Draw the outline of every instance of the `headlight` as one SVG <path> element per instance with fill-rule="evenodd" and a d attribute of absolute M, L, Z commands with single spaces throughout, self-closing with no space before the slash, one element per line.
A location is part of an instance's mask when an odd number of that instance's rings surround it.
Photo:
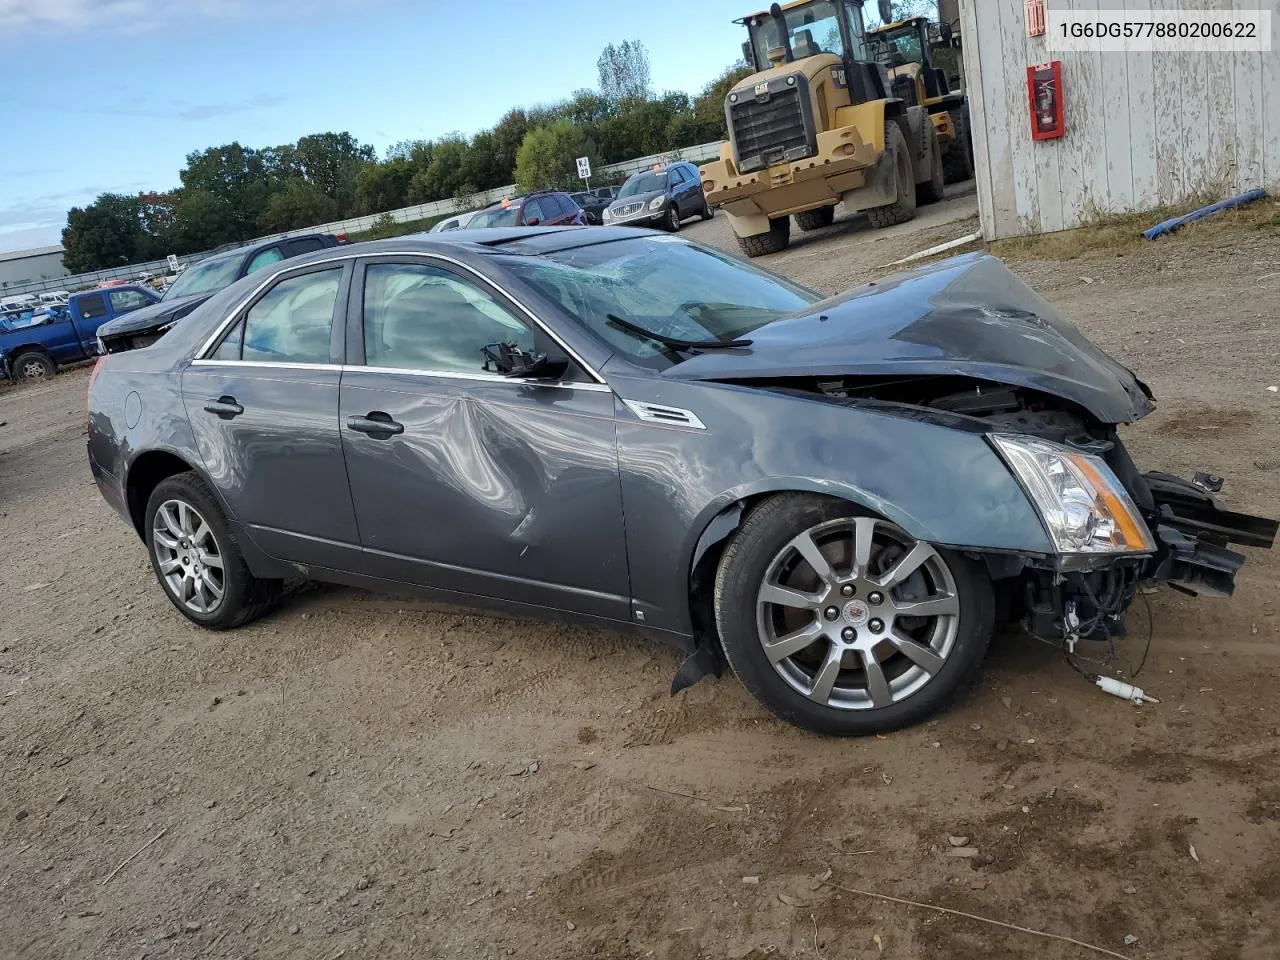
<path fill-rule="evenodd" d="M 612 215 L 610 209 L 606 207 L 602 213 L 602 220 L 608 220 L 612 218 Z"/>
<path fill-rule="evenodd" d="M 663 196 L 655 197 L 649 204 L 648 209 L 652 211 L 656 211 L 662 208 L 666 201 L 665 195 Z"/>
<path fill-rule="evenodd" d="M 991 440 L 1022 484 L 1043 520 L 1057 552 L 1066 554 L 1142 553 L 1153 552 L 1155 545 L 1145 524 L 1122 484 L 1103 460 L 1055 443 L 1024 435 L 991 435 Z"/>

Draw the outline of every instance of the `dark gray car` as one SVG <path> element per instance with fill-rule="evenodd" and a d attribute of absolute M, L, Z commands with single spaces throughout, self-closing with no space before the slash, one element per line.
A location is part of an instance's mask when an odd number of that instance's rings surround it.
<path fill-rule="evenodd" d="M 666 235 L 616 228 L 474 230 L 356 245 L 277 264 L 217 294 L 152 348 L 105 357 L 90 386 L 89 463 L 103 495 L 139 533 L 169 600 L 205 628 L 235 627 L 267 611 L 292 577 L 427 594 L 531 616 L 556 616 L 644 632 L 686 651 L 676 687 L 729 665 L 762 702 L 785 719 L 824 733 L 866 733 L 914 722 L 936 710 L 976 672 L 996 623 L 1014 618 L 1073 657 L 1077 643 L 1116 636 L 1140 581 L 1159 578 L 1193 593 L 1228 594 L 1241 559 L 1225 542 L 1270 546 L 1277 524 L 1224 511 L 1203 486 L 1135 469 L 1114 429 L 1151 411 L 1149 391 L 990 256 L 964 256 L 826 298 L 719 252 Z"/>

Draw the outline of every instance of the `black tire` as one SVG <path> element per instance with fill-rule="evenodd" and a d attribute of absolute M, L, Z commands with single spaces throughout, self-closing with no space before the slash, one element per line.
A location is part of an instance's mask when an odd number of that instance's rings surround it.
<path fill-rule="evenodd" d="M 845 500 L 797 493 L 774 496 L 752 511 L 733 538 L 720 561 L 715 588 L 716 621 L 724 651 L 736 674 L 756 699 L 782 719 L 818 733 L 837 735 L 868 735 L 918 723 L 936 712 L 972 681 L 986 653 L 994 623 L 993 586 L 983 564 L 953 551 L 907 539 L 912 545 L 928 547 L 930 565 L 936 559 L 949 576 L 954 593 L 944 597 L 956 607 L 953 616 L 932 618 L 949 638 L 947 651 L 924 672 L 930 679 L 914 684 L 900 672 L 888 683 L 903 682 L 886 706 L 872 706 L 870 675 L 860 667 L 847 665 L 848 647 L 831 660 L 836 645 L 819 637 L 811 643 L 827 642 L 826 661 L 837 664 L 832 677 L 864 675 L 868 702 L 859 709 L 820 703 L 791 685 L 766 654 L 757 607 L 760 590 L 771 567 L 799 534 L 832 521 L 839 531 L 849 527 L 846 517 L 875 519 L 874 529 L 906 537 L 902 530 L 861 510 Z M 856 631 L 871 630 L 871 658 L 887 655 L 877 672 L 882 679 L 894 670 L 913 669 L 896 641 L 887 639 L 898 627 L 891 623 L 884 640 L 874 637 L 876 621 L 864 619 Z M 884 607 L 872 607 L 871 603 L 883 603 L 863 581 L 839 616 L 874 616 L 875 610 L 895 610 L 893 617 L 902 617 L 901 603 L 920 598 L 894 598 Z M 915 572 L 897 586 L 885 589 L 888 594 L 906 589 Z M 885 548 L 871 554 L 870 571 Z M 814 609 L 814 623 L 821 625 L 825 615 Z M 796 654 L 807 657 L 816 649 L 807 647 Z M 896 563 L 901 554 L 888 554 L 888 564 Z M 827 688 L 846 696 L 846 687 Z M 858 608 L 853 600 L 865 598 Z"/>
<path fill-rule="evenodd" d="M 933 124 L 926 115 L 923 127 L 924 150 L 931 156 L 930 168 L 931 172 L 928 180 L 916 184 L 917 205 L 923 205 L 940 201 L 943 197 L 944 189 L 944 177 L 943 158 L 940 142 Z"/>
<path fill-rule="evenodd" d="M 796 224 L 801 230 L 806 232 L 832 225 L 836 209 L 834 205 L 830 205 L 799 213 L 794 215 Z"/>
<path fill-rule="evenodd" d="M 667 221 L 665 226 L 668 231 L 674 233 L 680 231 L 682 224 L 682 218 L 679 211 L 678 206 L 674 200 L 670 200 L 668 203 Z"/>
<path fill-rule="evenodd" d="M 943 157 L 944 178 L 947 184 L 961 182 L 972 178 L 974 174 L 970 133 L 967 109 L 958 108 L 950 112 L 953 127 L 955 131 L 955 137 Z"/>
<path fill-rule="evenodd" d="M 895 175 L 896 198 L 892 203 L 867 210 L 866 213 L 873 227 L 882 228 L 912 220 L 916 213 L 916 197 L 914 171 L 911 153 L 901 127 L 897 122 L 890 120 L 886 122 L 885 137 L 886 150 L 892 152 Z"/>
<path fill-rule="evenodd" d="M 51 378 L 57 373 L 57 367 L 55 363 L 48 355 L 38 351 L 31 350 L 20 354 L 10 361 L 10 372 L 14 382 L 32 382 Z"/>
<path fill-rule="evenodd" d="M 192 471 L 171 476 L 159 483 L 149 498 L 146 509 L 143 532 L 150 559 L 160 587 L 179 612 L 198 625 L 211 630 L 223 630 L 238 627 L 262 616 L 277 603 L 282 592 L 282 581 L 258 579 L 249 572 L 239 545 L 218 502 L 203 480 Z M 154 534 L 158 512 L 168 503 L 185 503 L 210 529 L 216 552 L 222 563 L 222 594 L 216 605 L 202 613 L 182 602 L 168 584 L 161 568 L 164 561 L 158 554 L 163 548 Z"/>
<path fill-rule="evenodd" d="M 715 214 L 715 209 L 709 204 L 704 195 L 703 202 L 703 208 L 701 214 L 701 219 L 704 221 L 711 220 Z"/>
<path fill-rule="evenodd" d="M 748 237 L 737 237 L 740 248 L 747 257 L 752 258 L 779 252 L 787 248 L 789 244 L 790 230 L 790 218 L 785 216 L 770 219 L 770 230 L 766 233 Z"/>

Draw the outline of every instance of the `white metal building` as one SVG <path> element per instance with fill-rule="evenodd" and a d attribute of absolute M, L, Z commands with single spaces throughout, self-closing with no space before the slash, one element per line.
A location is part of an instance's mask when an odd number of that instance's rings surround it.
<path fill-rule="evenodd" d="M 63 263 L 64 248 L 60 245 L 19 251 L 0 252 L 0 291 L 18 284 L 70 276 Z"/>
<path fill-rule="evenodd" d="M 1272 12 L 1272 52 L 1197 53 L 1049 52 L 1044 37 L 1027 37 L 1025 0 L 961 0 L 961 27 L 965 72 L 970 98 L 978 198 L 984 237 L 993 239 L 1073 228 L 1106 214 L 1140 211 L 1197 198 L 1219 199 L 1259 187 L 1280 193 L 1280 42 L 1273 37 L 1280 14 Z M 1027 67 L 1053 60 L 1061 60 L 1066 134 L 1061 139 L 1031 140 Z M 1047 0 L 1052 11 L 1233 10 L 1233 0 Z M 1280 0 L 1234 0 L 1234 9 L 1277 9 Z"/>

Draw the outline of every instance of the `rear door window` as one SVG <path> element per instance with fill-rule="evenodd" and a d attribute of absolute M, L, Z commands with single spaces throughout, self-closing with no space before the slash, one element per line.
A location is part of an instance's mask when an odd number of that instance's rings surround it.
<path fill-rule="evenodd" d="M 108 312 L 105 297 L 102 293 L 81 296 L 78 302 L 80 315 L 86 319 L 94 319 L 106 316 Z"/>
<path fill-rule="evenodd" d="M 280 246 L 273 246 L 254 255 L 246 267 L 246 276 L 286 258 Z"/>
<path fill-rule="evenodd" d="M 343 269 L 339 266 L 280 280 L 255 302 L 246 315 L 227 335 L 211 359 L 285 363 L 325 364 L 330 362 L 334 316 Z"/>
<path fill-rule="evenodd" d="M 528 201 L 524 208 L 523 217 L 525 224 L 532 224 L 536 221 L 540 223 L 545 221 L 549 218 L 549 214 L 543 204 L 543 197 L 538 197 Z"/>

